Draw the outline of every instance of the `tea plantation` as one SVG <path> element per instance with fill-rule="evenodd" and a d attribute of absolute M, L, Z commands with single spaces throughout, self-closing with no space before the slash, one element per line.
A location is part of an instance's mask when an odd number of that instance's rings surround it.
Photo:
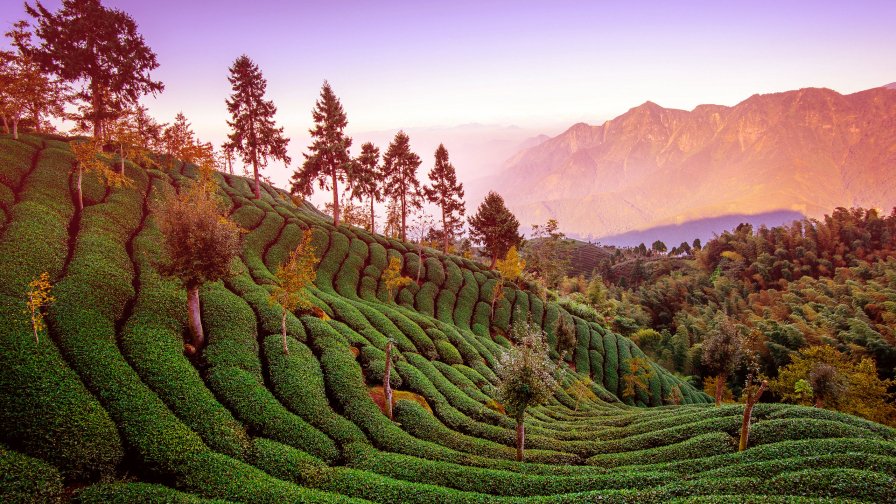
<path fill-rule="evenodd" d="M 26 136 L 0 141 L 0 502 L 402 502 L 431 504 L 439 502 L 896 502 L 896 430 L 828 410 L 762 403 L 754 410 L 750 449 L 736 452 L 743 405 L 713 406 L 707 396 L 655 365 L 647 389 L 621 402 L 626 359 L 645 356 L 630 340 L 571 314 L 527 290 L 510 289 L 491 317 L 489 303 L 497 275 L 468 260 L 427 249 L 422 266 L 414 246 L 345 226 L 334 228 L 325 216 L 307 204 L 296 206 L 283 191 L 266 186 L 258 201 L 242 176 L 215 175 L 233 220 L 247 230 L 235 277 L 203 287 L 200 300 L 208 344 L 198 360 L 185 357 L 186 293 L 177 283 L 158 274 L 162 238 L 152 216 L 157 201 L 197 176 L 192 165 L 166 172 L 128 165 L 129 186 L 109 190 L 90 175 L 84 179 L 85 211 L 75 214 L 70 186 L 73 156 L 63 138 Z M 511 343 L 503 336 L 514 321 L 527 319 L 542 327 L 556 353 L 560 325 L 576 328 L 563 390 L 527 416 L 527 462 L 515 462 L 515 424 L 493 400 L 496 356 Z M 280 350 L 280 308 L 267 302 L 275 271 L 307 230 L 311 228 L 320 261 L 312 297 L 323 316 L 298 313 L 287 318 L 290 354 Z M 44 271 L 50 275 L 56 300 L 48 312 L 48 329 L 36 343 L 25 311 L 25 287 Z M 398 399 L 393 423 L 380 410 L 386 343 L 394 340 L 397 360 L 391 380 Z M 406 275 L 422 279 L 399 291 L 392 303 L 379 277 L 391 257 L 401 259 Z M 573 397 L 569 385 L 591 378 L 592 399 Z M 677 387 L 682 405 L 667 405 Z"/>

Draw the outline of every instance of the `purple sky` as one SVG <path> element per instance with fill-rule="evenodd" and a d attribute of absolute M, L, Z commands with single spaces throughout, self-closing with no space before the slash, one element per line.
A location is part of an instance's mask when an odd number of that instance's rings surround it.
<path fill-rule="evenodd" d="M 154 75 L 166 83 L 164 95 L 144 101 L 161 121 L 169 121 L 182 109 L 202 138 L 220 143 L 226 132 L 227 67 L 242 52 L 257 61 L 269 83 L 268 92 L 279 108 L 278 119 L 292 138 L 292 158 L 300 160 L 310 122 L 310 112 L 323 80 L 328 78 L 347 110 L 350 130 L 359 146 L 365 131 L 475 123 L 513 125 L 554 134 L 576 121 L 599 123 L 649 99 L 664 106 L 689 109 L 700 103 L 734 104 L 753 94 L 822 85 L 846 94 L 896 81 L 896 2 L 761 1 L 741 2 L 714 1 L 642 2 L 579 1 L 311 2 L 153 0 L 105 0 L 105 4 L 123 9 L 133 16 L 162 65 Z M 3 29 L 25 14 L 19 2 L 4 0 L 0 20 Z M 44 4 L 54 9 L 60 1 L 47 0 Z"/>

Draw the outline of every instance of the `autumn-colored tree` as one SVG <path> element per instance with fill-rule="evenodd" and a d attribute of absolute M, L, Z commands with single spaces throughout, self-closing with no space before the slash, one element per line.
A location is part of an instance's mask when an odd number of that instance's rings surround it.
<path fill-rule="evenodd" d="M 506 410 L 516 421 L 516 442 L 517 454 L 516 459 L 521 462 L 524 458 L 525 434 L 524 419 L 528 407 L 542 404 L 547 401 L 558 387 L 556 379 L 556 366 L 548 356 L 548 346 L 543 331 L 535 325 L 521 323 L 514 326 L 514 340 L 520 342 L 499 355 L 496 371 L 499 380 L 497 385 L 498 397 Z"/>
<path fill-rule="evenodd" d="M 399 238 L 401 230 L 401 215 L 400 202 L 394 199 L 390 199 L 387 206 L 386 221 L 384 231 L 384 235 L 393 238 Z"/>
<path fill-rule="evenodd" d="M 92 173 L 101 178 L 107 187 L 119 187 L 129 183 L 123 173 L 119 173 L 112 169 L 99 141 L 89 139 L 70 142 L 70 146 L 75 158 L 74 168 L 78 171 L 75 183 L 75 193 L 76 211 L 80 213 L 84 209 L 82 185 L 84 173 Z"/>
<path fill-rule="evenodd" d="M 873 359 L 867 358 L 854 359 L 830 346 L 821 345 L 804 348 L 791 355 L 791 363 L 779 370 L 778 377 L 770 382 L 771 389 L 785 401 L 828 408 L 863 417 L 873 421 L 890 425 L 896 425 L 896 406 L 893 402 L 894 396 L 890 391 L 896 383 L 893 379 L 881 379 L 878 375 L 877 367 Z M 798 387 L 801 381 L 804 387 Z"/>
<path fill-rule="evenodd" d="M 716 378 L 715 399 L 717 407 L 721 405 L 722 395 L 727 378 L 741 360 L 743 356 L 743 347 L 741 337 L 733 321 L 725 316 L 718 316 L 715 321 L 715 327 L 707 340 L 703 343 L 701 360 L 705 373 Z"/>
<path fill-rule="evenodd" d="M 497 261 L 496 264 L 499 278 L 494 287 L 491 304 L 491 316 L 494 316 L 494 312 L 495 304 L 501 299 L 503 299 L 504 293 L 505 283 L 515 283 L 520 277 L 525 267 L 525 261 L 519 256 L 516 246 L 512 246 L 507 252 L 505 258 Z"/>
<path fill-rule="evenodd" d="M 402 131 L 398 131 L 383 157 L 383 181 L 384 193 L 398 204 L 400 218 L 400 240 L 407 241 L 407 217 L 411 210 L 422 208 L 422 191 L 417 175 L 417 171 L 421 163 L 419 156 L 410 150 L 409 137 Z"/>
<path fill-rule="evenodd" d="M 649 381 L 653 373 L 653 369 L 649 360 L 642 357 L 635 357 L 626 360 L 623 364 L 629 371 L 622 376 L 624 386 L 622 394 L 624 398 L 633 398 L 640 394 L 649 392 Z"/>
<path fill-rule="evenodd" d="M 281 307 L 281 332 L 284 355 L 289 353 L 287 338 L 287 328 L 286 324 L 287 314 L 299 309 L 309 309 L 312 305 L 306 288 L 313 283 L 316 277 L 316 267 L 318 260 L 312 240 L 313 236 L 310 229 L 306 229 L 300 242 L 290 254 L 286 263 L 278 266 L 275 277 L 277 281 L 269 296 L 269 302 L 273 305 L 278 303 Z"/>
<path fill-rule="evenodd" d="M 346 114 L 338 98 L 327 81 L 324 81 L 320 97 L 312 111 L 314 126 L 310 131 L 312 143 L 309 147 L 310 154 L 305 154 L 305 160 L 301 169 L 296 171 L 293 178 L 296 189 L 317 181 L 321 189 L 332 191 L 332 202 L 334 227 L 340 224 L 339 183 L 348 183 L 350 188 L 352 184 L 354 162 L 349 153 L 352 142 L 351 138 L 345 135 L 344 130 L 348 123 Z"/>
<path fill-rule="evenodd" d="M 598 398 L 594 392 L 592 387 L 594 382 L 587 376 L 581 376 L 574 379 L 570 385 L 565 389 L 566 393 L 575 399 L 575 406 L 574 411 L 578 411 L 579 406 L 582 401 L 596 401 Z"/>
<path fill-rule="evenodd" d="M 215 196 L 210 184 L 200 181 L 189 186 L 178 195 L 167 198 L 155 212 L 159 227 L 163 235 L 164 259 L 159 266 L 161 273 L 166 276 L 177 278 L 187 290 L 187 305 L 192 346 L 196 351 L 201 350 L 205 343 L 200 311 L 199 288 L 207 282 L 213 282 L 232 275 L 231 262 L 241 251 L 241 231 L 236 224 L 224 217 L 222 204 Z"/>
<path fill-rule="evenodd" d="M 468 219 L 470 227 L 470 237 L 472 241 L 481 244 L 486 255 L 492 259 L 489 268 L 494 268 L 498 258 L 505 256 L 510 248 L 521 244 L 523 239 L 519 232 L 519 222 L 513 214 L 507 209 L 501 196 L 494 192 L 489 192 L 482 204 L 478 208 L 477 213 Z"/>
<path fill-rule="evenodd" d="M 55 298 L 51 294 L 52 286 L 49 279 L 49 273 L 45 272 L 29 283 L 26 295 L 26 312 L 30 317 L 35 343 L 39 343 L 39 334 L 45 327 L 43 315 L 43 310 L 54 302 Z"/>
<path fill-rule="evenodd" d="M 105 138 L 104 122 L 115 117 L 125 108 L 135 104 L 142 95 L 160 93 L 164 88 L 163 83 L 150 79 L 150 72 L 158 67 L 156 55 L 147 45 L 137 30 L 137 23 L 125 12 L 103 6 L 99 0 L 63 0 L 60 11 L 50 12 L 38 1 L 33 6 L 26 3 L 26 11 L 36 22 L 35 33 L 42 43 L 26 51 L 46 72 L 57 75 L 62 80 L 82 87 L 76 96 L 82 102 L 80 120 L 92 124 L 94 138 Z"/>
<path fill-rule="evenodd" d="M 432 185 L 423 189 L 428 201 L 438 206 L 441 212 L 441 217 L 443 237 L 443 251 L 447 253 L 449 248 L 449 244 L 461 229 L 463 225 L 463 217 L 465 213 L 463 184 L 458 182 L 454 166 L 450 163 L 448 151 L 441 143 L 435 152 L 435 165 L 428 175 Z"/>
<path fill-rule="evenodd" d="M 390 302 L 394 297 L 395 292 L 399 289 L 410 284 L 413 280 L 411 278 L 401 275 L 401 262 L 398 258 L 393 256 L 389 260 L 388 266 L 382 273 L 381 278 L 388 291 L 389 298 Z"/>
<path fill-rule="evenodd" d="M 232 145 L 228 142 L 222 143 L 220 152 L 222 169 L 232 175 L 234 174 L 233 169 L 233 163 L 235 159 L 234 149 Z"/>
<path fill-rule="evenodd" d="M 375 202 L 382 201 L 382 170 L 379 164 L 380 150 L 371 143 L 367 142 L 361 145 L 361 152 L 355 161 L 353 178 L 352 197 L 361 200 L 366 198 L 369 202 L 369 215 L 370 219 L 368 229 L 371 233 L 375 233 L 375 215 L 374 206 Z"/>
<path fill-rule="evenodd" d="M 228 79 L 234 91 L 226 101 L 227 109 L 231 116 L 227 123 L 231 130 L 228 136 L 228 142 L 235 152 L 239 153 L 244 163 L 253 167 L 255 199 L 261 199 L 259 170 L 267 166 L 268 160 L 279 160 L 288 165 L 291 161 L 286 149 L 290 140 L 283 135 L 283 127 L 277 128 L 273 119 L 277 110 L 273 101 L 264 99 L 267 83 L 258 66 L 247 55 L 240 55 L 229 69 L 230 73 Z"/>
<path fill-rule="evenodd" d="M 154 164 L 149 146 L 154 140 L 146 138 L 147 134 L 153 134 L 154 132 L 147 133 L 147 126 L 146 117 L 141 117 L 145 112 L 145 108 L 127 108 L 122 114 L 107 123 L 106 129 L 108 142 L 112 144 L 117 151 L 119 159 L 119 167 L 118 171 L 120 175 L 124 174 L 126 160 L 139 164 L 150 165 Z"/>

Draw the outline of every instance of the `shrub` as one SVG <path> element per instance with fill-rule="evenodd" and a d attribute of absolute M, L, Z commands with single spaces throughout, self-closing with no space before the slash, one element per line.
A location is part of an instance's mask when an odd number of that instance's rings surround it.
<path fill-rule="evenodd" d="M 448 340 L 438 340 L 435 345 L 441 360 L 448 364 L 464 364 L 460 354 L 454 346 Z"/>
<path fill-rule="evenodd" d="M 63 490 L 63 482 L 57 469 L 44 462 L 4 448 L 0 446 L 0 501 L 11 504 L 41 502 L 60 502 Z"/>

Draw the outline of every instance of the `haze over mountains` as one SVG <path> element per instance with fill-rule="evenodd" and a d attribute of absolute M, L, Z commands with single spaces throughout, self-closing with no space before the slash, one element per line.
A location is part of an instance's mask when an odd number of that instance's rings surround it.
<path fill-rule="evenodd" d="M 844 96 L 829 89 L 810 88 L 766 95 L 755 95 L 734 106 L 701 105 L 690 111 L 664 108 L 649 101 L 600 126 L 577 123 L 560 135 L 538 142 L 511 157 L 499 173 L 471 185 L 471 197 L 491 188 L 498 189 L 524 226 L 557 217 L 563 230 L 572 236 L 597 238 L 626 234 L 631 242 L 631 232 L 664 226 L 666 239 L 675 241 L 677 228 L 683 240 L 728 229 L 726 216 L 757 216 L 758 220 L 774 226 L 800 215 L 818 217 L 838 206 L 876 207 L 888 212 L 896 203 L 896 89 L 892 84 Z M 695 221 L 702 221 L 704 225 L 681 225 Z"/>

